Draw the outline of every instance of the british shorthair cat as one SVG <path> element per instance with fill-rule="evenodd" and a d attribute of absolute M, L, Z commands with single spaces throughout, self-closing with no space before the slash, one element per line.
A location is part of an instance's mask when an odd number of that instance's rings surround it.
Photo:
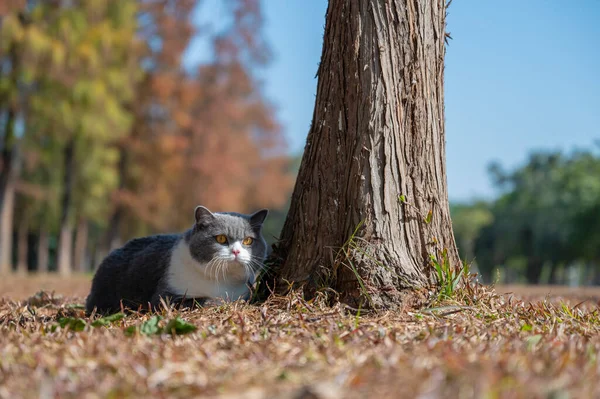
<path fill-rule="evenodd" d="M 180 234 L 158 235 L 134 239 L 109 254 L 100 265 L 93 279 L 91 290 L 86 302 L 86 310 L 89 314 L 95 309 L 97 313 L 108 314 L 120 311 L 122 306 L 133 310 L 158 309 L 162 298 L 169 303 L 177 303 L 187 306 L 209 299 L 223 299 L 229 301 L 248 298 L 257 273 L 262 269 L 267 252 L 267 246 L 262 234 L 262 225 L 269 211 L 264 209 L 249 215 L 230 212 L 214 213 L 199 205 L 195 210 L 195 223 L 192 228 Z"/>

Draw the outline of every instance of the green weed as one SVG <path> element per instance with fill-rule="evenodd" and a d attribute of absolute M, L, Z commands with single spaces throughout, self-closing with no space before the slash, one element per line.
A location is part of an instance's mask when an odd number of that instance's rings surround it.
<path fill-rule="evenodd" d="M 430 260 L 436 272 L 438 291 L 438 300 L 449 299 L 453 298 L 461 281 L 462 281 L 463 277 L 470 275 L 470 269 L 468 263 L 465 262 L 460 269 L 457 268 L 451 265 L 448 255 L 447 249 L 445 249 L 440 253 L 440 258 L 430 253 Z"/>

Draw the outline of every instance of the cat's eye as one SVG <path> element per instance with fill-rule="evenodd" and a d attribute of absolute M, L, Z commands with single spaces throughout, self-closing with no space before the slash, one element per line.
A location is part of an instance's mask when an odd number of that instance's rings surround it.
<path fill-rule="evenodd" d="M 241 242 L 245 245 L 251 245 L 253 242 L 253 238 L 251 237 L 247 237 Z"/>
<path fill-rule="evenodd" d="M 215 237 L 216 241 L 220 244 L 224 244 L 227 243 L 227 237 L 225 235 L 221 234 L 222 235 L 218 235 Z"/>

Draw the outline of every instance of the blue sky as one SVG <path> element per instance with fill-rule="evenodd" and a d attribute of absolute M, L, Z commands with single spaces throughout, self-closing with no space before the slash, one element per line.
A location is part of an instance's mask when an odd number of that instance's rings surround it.
<path fill-rule="evenodd" d="M 451 200 L 466 200 L 476 197 L 492 197 L 495 193 L 487 174 L 487 165 L 494 159 L 506 167 L 513 167 L 525 161 L 529 152 L 538 149 L 552 150 L 591 146 L 596 139 L 600 139 L 600 0 L 557 1 L 527 0 L 507 0 L 500 2 L 476 0 L 455 0 L 449 10 L 447 29 L 453 37 L 447 50 L 445 88 L 448 180 Z M 274 60 L 263 74 L 266 94 L 276 104 L 278 115 L 289 141 L 290 151 L 302 151 L 312 118 L 316 87 L 315 73 L 320 58 L 327 0 L 262 0 L 266 21 L 265 34 L 273 49 Z M 209 1 L 207 7 L 217 6 L 217 1 Z"/>

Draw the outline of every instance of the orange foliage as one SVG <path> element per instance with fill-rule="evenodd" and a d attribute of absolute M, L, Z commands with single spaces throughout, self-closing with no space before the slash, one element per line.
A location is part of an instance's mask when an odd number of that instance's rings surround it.
<path fill-rule="evenodd" d="M 158 49 L 149 44 L 146 55 L 148 61 L 147 78 L 140 86 L 135 106 L 136 121 L 131 135 L 122 144 L 122 155 L 127 161 L 127 167 L 123 169 L 122 187 L 114 197 L 118 208 L 124 209 L 127 223 L 121 222 L 121 234 L 125 239 L 138 233 L 132 225 L 144 224 L 152 231 L 178 230 L 190 226 L 192 209 L 201 203 L 215 211 L 230 211 L 247 212 L 260 207 L 279 207 L 284 205 L 292 188 L 293 178 L 287 171 L 289 160 L 284 156 L 285 142 L 271 105 L 267 102 L 253 73 L 254 67 L 263 65 L 269 58 L 269 50 L 261 36 L 262 17 L 259 0 L 228 0 L 234 23 L 224 31 L 212 37 L 214 56 L 210 63 L 198 66 L 197 73 L 191 76 L 182 70 L 181 59 L 193 32 L 189 19 L 195 1 L 143 1 L 146 24 L 140 30 L 147 43 L 162 42 Z"/>

